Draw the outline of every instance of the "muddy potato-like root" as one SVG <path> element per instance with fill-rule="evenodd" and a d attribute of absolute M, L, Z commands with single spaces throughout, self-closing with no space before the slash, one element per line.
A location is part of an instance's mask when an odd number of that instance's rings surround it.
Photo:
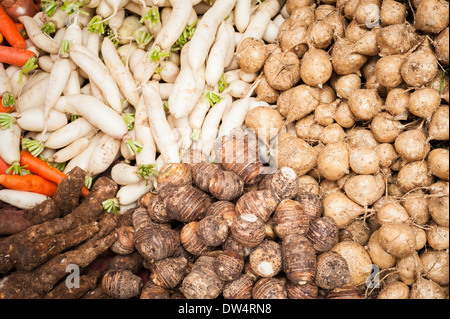
<path fill-rule="evenodd" d="M 271 87 L 278 90 L 286 90 L 294 86 L 300 79 L 300 61 L 295 53 L 290 51 L 281 52 L 281 50 L 277 50 L 270 54 L 265 63 L 263 69 L 268 82 Z"/>

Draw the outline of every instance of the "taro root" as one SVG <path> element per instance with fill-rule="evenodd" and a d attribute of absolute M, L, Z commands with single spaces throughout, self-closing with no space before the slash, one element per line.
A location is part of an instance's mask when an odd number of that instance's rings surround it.
<path fill-rule="evenodd" d="M 234 252 L 244 257 L 248 256 L 251 252 L 254 249 L 252 248 L 244 245 L 237 241 L 236 240 L 232 234 L 230 234 L 227 239 L 222 246 L 222 249 Z"/>
<path fill-rule="evenodd" d="M 253 250 L 249 256 L 249 262 L 251 267 L 258 276 L 265 277 L 273 277 L 278 274 L 281 270 L 282 266 L 282 261 L 281 248 L 280 244 L 272 240 L 265 240 Z"/>
<path fill-rule="evenodd" d="M 342 287 L 344 285 L 350 283 L 350 274 L 346 260 L 342 256 L 337 253 L 329 251 L 330 252 L 324 252 L 317 256 L 317 270 L 315 280 L 315 284 L 320 287 L 324 289 L 330 290 Z"/>
<path fill-rule="evenodd" d="M 221 215 L 227 222 L 229 227 L 230 226 L 231 226 L 236 215 L 236 207 L 234 203 L 227 201 L 216 201 L 209 206 L 206 212 L 205 216 L 216 215 Z"/>
<path fill-rule="evenodd" d="M 139 299 L 169 299 L 170 294 L 168 290 L 167 290 L 163 287 L 156 285 L 153 282 L 149 281 L 144 284 L 144 285 L 140 294 Z"/>
<path fill-rule="evenodd" d="M 306 237 L 295 234 L 291 234 L 282 241 L 282 257 L 283 269 L 288 279 L 297 284 L 305 284 L 313 281 L 316 273 L 316 252 L 311 242 Z"/>
<path fill-rule="evenodd" d="M 117 229 L 118 238 L 116 242 L 111 246 L 111 250 L 117 254 L 124 255 L 130 254 L 131 253 L 135 250 L 133 238 L 134 238 L 134 228 L 130 226 L 123 226 Z"/>
<path fill-rule="evenodd" d="M 232 281 L 238 279 L 242 273 L 244 266 L 244 258 L 240 255 L 232 251 L 225 250 L 216 257 L 213 264 L 214 270 L 220 279 L 224 281 Z"/>
<path fill-rule="evenodd" d="M 313 243 L 315 250 L 322 252 L 330 250 L 339 240 L 339 229 L 337 224 L 332 217 L 325 216 L 314 220 L 310 223 L 308 232 L 306 233 L 306 237 Z"/>
<path fill-rule="evenodd" d="M 240 277 L 232 281 L 226 283 L 223 289 L 223 297 L 226 299 L 251 299 L 252 295 L 252 291 L 254 283 L 253 279 L 247 274 L 242 274 Z"/>
<path fill-rule="evenodd" d="M 265 225 L 263 220 L 257 216 L 253 214 L 249 213 L 244 213 L 237 216 L 234 221 L 230 228 L 231 233 L 236 241 L 247 247 L 256 247 L 264 240 L 266 233 Z"/>
<path fill-rule="evenodd" d="M 288 167 L 281 167 L 273 174 L 271 178 L 269 183 L 268 188 L 281 199 L 292 199 L 298 194 L 299 190 L 298 176 L 292 168 Z"/>
<path fill-rule="evenodd" d="M 310 216 L 305 213 L 302 205 L 297 201 L 288 199 L 281 201 L 277 207 L 273 216 L 273 228 L 276 234 L 282 239 L 283 239 L 290 234 L 296 233 L 302 235 L 306 235 L 309 227 L 310 220 Z"/>
<path fill-rule="evenodd" d="M 158 182 L 158 188 L 162 188 L 166 185 L 180 186 L 184 185 L 188 185 L 192 183 L 192 172 L 190 168 L 187 164 L 181 163 L 167 163 L 160 169 L 157 180 Z"/>
<path fill-rule="evenodd" d="M 216 299 L 223 290 L 224 283 L 214 271 L 214 257 L 206 256 L 200 256 L 195 262 L 191 270 L 182 281 L 180 289 L 184 296 L 188 299 Z"/>
<path fill-rule="evenodd" d="M 185 223 L 201 219 L 205 214 L 207 207 L 207 195 L 191 185 L 185 185 L 178 187 L 168 186 L 163 189 L 160 193 L 166 207 L 167 213 L 171 219 L 177 220 Z"/>
<path fill-rule="evenodd" d="M 210 191 L 209 190 L 209 184 L 212 177 L 215 173 L 221 171 L 219 164 L 214 164 L 206 162 L 202 162 L 204 163 L 197 164 L 193 170 L 192 169 L 193 175 L 193 184 L 202 190 L 206 192 Z"/>
<path fill-rule="evenodd" d="M 162 260 L 157 261 L 151 264 L 151 271 L 150 278 L 153 283 L 157 285 L 167 289 L 171 289 L 175 287 L 183 280 L 187 266 L 187 259 L 183 257 L 169 257 Z"/>
<path fill-rule="evenodd" d="M 322 216 L 322 215 L 324 211 L 324 207 L 322 201 L 318 195 L 317 194 L 307 193 L 300 193 L 296 198 L 297 201 L 302 205 L 304 213 L 309 217 L 311 221 Z"/>
<path fill-rule="evenodd" d="M 250 191 L 242 195 L 238 200 L 236 204 L 236 212 L 238 216 L 244 213 L 250 213 L 255 215 L 260 218 L 265 222 L 266 222 L 275 210 L 279 202 L 279 198 L 269 190 L 260 190 L 256 191 Z"/>
<path fill-rule="evenodd" d="M 167 213 L 164 203 L 162 199 L 159 195 L 155 195 L 150 198 L 150 199 L 147 204 L 147 211 L 150 217 L 154 222 L 161 223 L 165 223 L 170 221 L 171 219 Z"/>
<path fill-rule="evenodd" d="M 134 245 L 144 258 L 151 260 L 160 260 L 171 256 L 180 245 L 180 236 L 175 230 L 165 227 L 158 228 L 154 227 L 145 227 L 135 232 L 134 237 Z"/>
<path fill-rule="evenodd" d="M 252 291 L 252 299 L 287 299 L 287 292 L 285 286 L 279 279 L 273 278 L 260 278 L 254 285 Z"/>
<path fill-rule="evenodd" d="M 244 191 L 244 181 L 235 173 L 231 171 L 216 171 L 211 177 L 209 184 L 209 190 L 210 194 L 219 200 L 227 201 L 231 201 L 239 197 Z"/>
<path fill-rule="evenodd" d="M 365 299 L 358 288 L 355 286 L 351 284 L 347 284 L 339 288 L 336 288 L 328 292 L 327 297 L 327 299 Z"/>
<path fill-rule="evenodd" d="M 215 247 L 219 246 L 224 243 L 227 238 L 229 233 L 229 229 L 227 220 L 221 215 L 211 215 L 205 217 L 198 222 L 196 228 L 197 234 L 200 239 L 206 246 Z"/>
<path fill-rule="evenodd" d="M 180 239 L 181 245 L 190 253 L 196 256 L 208 251 L 212 250 L 212 247 L 207 246 L 200 238 L 196 230 L 198 224 L 197 220 L 184 225 L 182 229 L 181 228 Z"/>
<path fill-rule="evenodd" d="M 138 276 L 132 273 L 130 270 L 119 269 L 117 270 L 112 270 L 105 273 L 102 280 L 102 287 L 105 293 L 114 298 L 121 299 L 129 299 L 137 296 L 140 294 L 143 284 L 142 279 Z"/>
<path fill-rule="evenodd" d="M 214 144 L 214 153 L 216 158 L 216 162 L 220 164 L 223 169 L 234 172 L 243 180 L 246 185 L 253 185 L 258 183 L 263 177 L 261 174 L 262 168 L 262 164 L 259 160 L 258 155 L 258 141 L 255 135 L 249 132 L 244 132 L 240 129 L 231 132 L 230 135 L 219 137 Z"/>
<path fill-rule="evenodd" d="M 307 283 L 303 285 L 296 284 L 292 282 L 288 281 L 286 285 L 287 294 L 290 299 L 317 299 L 319 292 L 319 287 L 314 283 Z"/>

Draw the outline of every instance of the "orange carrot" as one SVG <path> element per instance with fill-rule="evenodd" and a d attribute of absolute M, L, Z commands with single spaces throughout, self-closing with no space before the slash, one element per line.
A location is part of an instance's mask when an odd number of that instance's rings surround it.
<path fill-rule="evenodd" d="M 10 166 L 8 163 L 6 163 L 0 156 L 0 174 L 7 174 L 6 172 Z"/>
<path fill-rule="evenodd" d="M 0 32 L 0 45 L 3 41 L 3 36 Z"/>
<path fill-rule="evenodd" d="M 14 106 L 16 101 L 15 101 L 14 97 L 11 93 L 7 92 L 6 92 L 1 96 L 0 97 L 0 113 L 7 113 L 11 112 L 15 110 L 15 108 Z"/>
<path fill-rule="evenodd" d="M 42 159 L 33 156 L 30 152 L 26 151 L 21 151 L 20 154 L 21 155 L 20 164 L 21 166 L 25 166 L 27 170 L 48 180 L 58 185 L 63 179 L 67 177 L 67 175 Z M 89 194 L 89 190 L 83 186 L 82 192 L 81 192 L 83 196 L 87 196 Z"/>
<path fill-rule="evenodd" d="M 30 58 L 35 56 L 35 53 L 31 51 L 24 49 L 20 49 L 3 45 L 0 45 L 0 63 L 2 63 L 14 65 L 21 67 L 27 62 Z"/>
<path fill-rule="evenodd" d="M 16 28 L 25 40 L 28 38 L 27 35 L 26 31 L 23 25 L 24 24 L 18 23 L 16 22 L 15 24 Z"/>
<path fill-rule="evenodd" d="M 25 191 L 42 194 L 51 197 L 55 194 L 57 189 L 57 185 L 53 182 L 49 181 L 42 177 L 37 175 L 29 174 L 21 176 L 19 175 L 14 175 L 0 174 L 0 184 L 6 188 L 11 189 Z"/>
<path fill-rule="evenodd" d="M 21 33 L 17 29 L 13 21 L 0 5 L 0 31 L 11 46 L 15 48 L 22 49 L 26 49 L 26 43 Z"/>

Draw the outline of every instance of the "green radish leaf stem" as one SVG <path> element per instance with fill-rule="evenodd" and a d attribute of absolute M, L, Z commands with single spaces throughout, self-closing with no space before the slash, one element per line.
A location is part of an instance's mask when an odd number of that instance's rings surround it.
<path fill-rule="evenodd" d="M 0 113 L 0 127 L 2 130 L 11 129 L 9 130 L 13 131 L 14 127 L 13 125 L 15 121 L 13 116 L 9 114 L 5 113 Z"/>
<path fill-rule="evenodd" d="M 133 113 L 124 113 L 122 116 L 127 126 L 128 130 L 133 130 L 134 128 L 135 118 L 135 114 Z"/>
<path fill-rule="evenodd" d="M 143 23 L 148 20 L 150 20 L 150 26 L 154 28 L 156 28 L 160 19 L 160 15 L 159 11 L 157 7 L 154 7 L 150 9 L 141 17 L 140 22 Z"/>
<path fill-rule="evenodd" d="M 151 175 L 153 175 L 158 176 L 159 174 L 154 168 L 154 164 L 143 164 L 139 166 L 137 174 L 146 180 L 146 185 L 148 184 L 148 180 Z"/>
<path fill-rule="evenodd" d="M 22 70 L 20 72 L 18 82 L 19 84 L 22 83 L 23 75 L 26 74 L 35 69 L 38 68 L 38 64 L 36 62 L 36 57 L 30 57 L 27 62 L 22 66 Z"/>
<path fill-rule="evenodd" d="M 186 27 L 181 34 L 178 39 L 175 43 L 171 48 L 171 52 L 180 51 L 185 44 L 191 39 L 195 32 L 195 26 L 197 22 L 197 20 L 195 20 L 192 24 Z"/>
<path fill-rule="evenodd" d="M 118 200 L 115 198 L 110 198 L 112 199 L 108 199 L 102 202 L 102 205 L 104 209 L 105 210 L 109 213 L 111 213 L 111 211 L 116 215 L 118 210 L 120 207 Z"/>

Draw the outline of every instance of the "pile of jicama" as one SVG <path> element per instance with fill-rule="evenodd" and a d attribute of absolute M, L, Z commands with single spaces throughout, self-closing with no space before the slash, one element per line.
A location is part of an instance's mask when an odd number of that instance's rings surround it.
<path fill-rule="evenodd" d="M 236 47 L 246 37 L 267 37 L 270 42 L 275 41 L 278 28 L 284 19 L 280 11 L 285 1 L 235 1 L 223 0 L 211 2 L 198 0 L 132 1 L 106 0 L 85 2 L 45 0 L 41 4 L 41 10 L 32 16 L 26 15 L 14 17 L 16 24 L 22 25 L 27 35 L 19 47 L 12 42 L 4 49 L 12 50 L 8 58 L 2 58 L 0 66 L 0 91 L 2 98 L 0 158 L 5 162 L 2 174 L 4 180 L 15 178 L 13 182 L 1 184 L 9 190 L 0 190 L 0 200 L 27 209 L 54 193 L 57 180 L 52 181 L 51 190 L 44 192 L 44 181 L 36 186 L 22 186 L 16 181 L 39 175 L 28 168 L 21 154 L 27 153 L 40 160 L 40 164 L 55 167 L 65 174 L 77 165 L 87 172 L 86 188 L 92 184 L 92 180 L 107 171 L 121 187 L 113 206 L 125 209 L 133 206 L 141 195 L 155 188 L 158 171 L 164 163 L 177 163 L 191 149 L 201 150 L 206 156 L 210 155 L 214 139 L 243 124 L 247 111 L 257 106 L 276 107 L 252 98 L 257 82 L 257 72 L 248 73 L 241 70 L 235 56 Z"/>

